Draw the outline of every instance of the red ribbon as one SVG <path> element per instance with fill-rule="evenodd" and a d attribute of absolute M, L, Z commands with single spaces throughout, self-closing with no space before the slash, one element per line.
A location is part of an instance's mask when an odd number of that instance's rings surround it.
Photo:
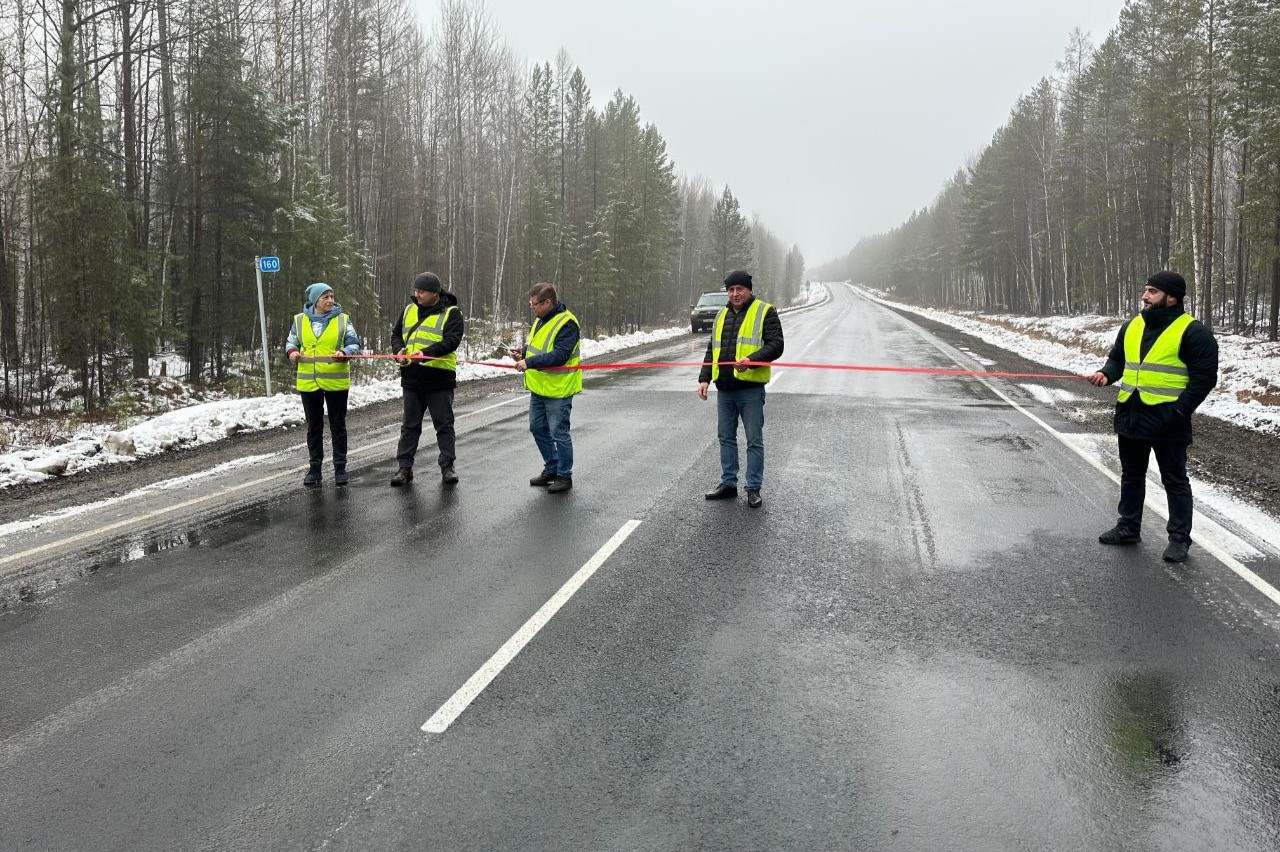
<path fill-rule="evenodd" d="M 721 361 L 720 367 L 754 367 L 769 366 L 798 369 L 815 369 L 956 376 L 1038 379 L 1086 379 L 1090 376 L 1071 374 L 1027 373 L 934 368 L 899 367 L 893 366 L 836 364 L 807 362 L 767 362 L 747 361 L 740 365 L 732 361 Z M 633 369 L 677 368 L 700 368 L 712 362 L 680 362 L 599 363 L 581 364 L 571 368 L 565 366 L 541 368 L 546 371 Z M 402 356 L 386 354 L 348 355 L 352 359 L 425 361 L 438 359 L 418 354 Z M 516 370 L 514 363 L 468 360 L 459 360 L 458 363 Z"/>

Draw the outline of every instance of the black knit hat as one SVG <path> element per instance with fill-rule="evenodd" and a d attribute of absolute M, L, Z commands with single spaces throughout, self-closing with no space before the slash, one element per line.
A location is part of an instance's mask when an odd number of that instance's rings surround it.
<path fill-rule="evenodd" d="M 430 272 L 424 272 L 417 275 L 413 284 L 413 289 L 417 290 L 437 293 L 442 292 L 442 285 L 439 277 Z"/>
<path fill-rule="evenodd" d="M 1185 280 L 1181 274 L 1171 271 L 1161 271 L 1154 274 L 1147 279 L 1146 283 L 1170 296 L 1178 297 L 1180 299 L 1185 298 L 1187 286 Z"/>
<path fill-rule="evenodd" d="M 735 286 L 741 286 L 750 290 L 753 286 L 752 281 L 752 276 L 747 272 L 740 270 L 734 270 L 729 273 L 724 280 L 725 289 Z"/>

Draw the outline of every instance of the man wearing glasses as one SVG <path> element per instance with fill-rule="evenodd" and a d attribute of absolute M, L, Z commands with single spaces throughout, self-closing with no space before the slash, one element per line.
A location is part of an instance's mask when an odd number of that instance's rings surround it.
<path fill-rule="evenodd" d="M 454 466 L 456 457 L 453 402 L 456 385 L 456 353 L 465 332 L 465 324 L 454 295 L 444 291 L 439 277 L 431 272 L 422 272 L 414 279 L 412 301 L 405 309 L 392 331 L 392 346 L 399 358 L 403 399 L 403 418 L 397 452 L 398 470 L 389 483 L 395 488 L 412 483 L 414 463 L 425 413 L 429 412 L 435 429 L 442 484 L 453 485 L 459 481 Z"/>
<path fill-rule="evenodd" d="M 543 471 L 529 480 L 531 486 L 544 487 L 550 493 L 561 493 L 572 489 L 573 451 L 570 425 L 573 396 L 582 390 L 582 372 L 576 368 L 580 362 L 580 325 L 576 317 L 559 301 L 555 287 L 548 283 L 538 283 L 529 292 L 529 305 L 535 317 L 525 345 L 516 355 L 516 369 L 524 373 L 524 385 L 530 392 L 529 427 L 543 459 Z"/>
<path fill-rule="evenodd" d="M 1115 383 L 1119 390 L 1113 425 L 1118 436 L 1121 480 L 1117 525 L 1099 536 L 1101 544 L 1122 546 L 1139 544 L 1149 458 L 1154 452 L 1168 500 L 1169 518 L 1167 525 L 1169 541 L 1162 558 L 1167 562 L 1183 562 L 1188 558 L 1193 511 L 1192 491 L 1187 472 L 1187 449 L 1192 441 L 1191 415 L 1216 385 L 1218 376 L 1218 344 L 1209 328 L 1183 311 L 1187 285 L 1182 275 L 1171 271 L 1160 271 L 1148 278 L 1141 294 L 1143 310 L 1121 327 L 1104 368 L 1088 377 L 1091 384 L 1100 387 Z"/>

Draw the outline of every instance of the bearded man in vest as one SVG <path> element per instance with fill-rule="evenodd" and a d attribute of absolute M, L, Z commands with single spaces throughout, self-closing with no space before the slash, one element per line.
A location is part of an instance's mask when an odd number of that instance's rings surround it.
<path fill-rule="evenodd" d="M 745 482 L 748 507 L 759 508 L 763 502 L 764 444 L 763 440 L 765 389 L 771 378 L 770 363 L 783 355 L 784 341 L 781 322 L 776 307 L 753 297 L 752 275 L 735 269 L 724 280 L 729 302 L 717 316 L 704 357 L 697 392 L 700 399 L 707 400 L 709 385 L 715 383 L 717 390 L 717 431 L 720 448 L 721 480 L 717 486 L 704 495 L 707 500 L 736 499 L 739 468 L 737 425 L 740 419 L 746 437 L 747 467 Z"/>
<path fill-rule="evenodd" d="M 429 411 L 436 436 L 442 483 L 449 485 L 457 484 L 453 402 L 456 385 L 456 353 L 465 332 L 465 324 L 454 295 L 444 291 L 439 277 L 429 271 L 416 276 L 413 286 L 412 302 L 405 308 L 392 331 L 392 347 L 399 358 L 403 399 L 403 418 L 396 456 L 399 469 L 389 482 L 391 486 L 400 487 L 412 482 L 414 463 L 425 413 Z"/>
<path fill-rule="evenodd" d="M 1141 523 L 1149 458 L 1154 452 L 1168 500 L 1169 518 L 1167 525 L 1169 543 L 1162 556 L 1168 562 L 1185 562 L 1191 542 L 1193 499 L 1187 471 L 1187 449 L 1192 441 L 1191 415 L 1216 385 L 1218 376 L 1218 344 L 1209 328 L 1183 311 L 1187 282 L 1177 272 L 1161 271 L 1148 278 L 1142 294 L 1143 311 L 1122 326 L 1104 367 L 1088 378 L 1097 387 L 1116 384 L 1119 389 L 1114 424 L 1118 437 L 1121 468 L 1121 485 L 1117 524 L 1098 538 L 1106 545 L 1133 545 L 1141 541 Z"/>
<path fill-rule="evenodd" d="M 350 382 L 350 363 L 345 356 L 359 354 L 360 340 L 348 316 L 336 301 L 333 289 L 327 283 L 317 282 L 306 287 L 303 311 L 295 315 L 286 344 L 286 356 L 297 368 L 296 387 L 302 400 L 307 424 L 307 442 L 309 457 L 309 469 L 303 480 L 304 487 L 315 488 L 321 485 L 321 466 L 324 458 L 323 437 L 324 414 L 327 407 L 333 451 L 334 481 L 337 486 L 348 484 L 346 415 Z"/>
<path fill-rule="evenodd" d="M 535 317 L 523 348 L 513 354 L 516 359 L 516 369 L 524 374 L 524 385 L 530 392 L 529 427 L 543 459 L 543 471 L 529 480 L 531 486 L 544 487 L 550 493 L 562 493 L 572 489 L 573 449 L 570 424 L 573 396 L 582 391 L 582 373 L 576 369 L 580 362 L 580 323 L 559 299 L 556 288 L 550 283 L 538 283 L 528 293 L 530 307 Z"/>

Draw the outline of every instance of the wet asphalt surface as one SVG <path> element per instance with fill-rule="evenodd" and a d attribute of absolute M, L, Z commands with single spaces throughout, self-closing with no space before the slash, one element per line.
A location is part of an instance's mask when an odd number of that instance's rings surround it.
<path fill-rule="evenodd" d="M 1095 536 L 1112 523 L 1117 486 L 977 379 L 781 369 L 767 399 L 765 507 L 701 499 L 718 477 L 713 404 L 695 399 L 693 373 L 652 370 L 596 376 L 574 407 L 575 489 L 556 497 L 525 484 L 539 466 L 518 394 L 490 396 L 460 406 L 459 486 L 446 490 L 433 477 L 427 447 L 413 489 L 390 490 L 392 430 L 370 431 L 349 489 L 301 490 L 298 454 L 272 457 L 113 515 L 113 532 L 95 535 L 95 516 L 30 536 L 45 562 L 99 566 L 0 616 L 0 849 L 1273 849 L 1280 845 L 1280 612 L 1199 547 L 1184 566 L 1162 564 L 1163 520 L 1149 515 L 1140 547 L 1104 549 Z M 827 306 L 785 316 L 788 360 L 954 367 L 966 357 L 900 318 L 843 290 Z M 629 519 L 642 523 L 443 734 L 418 728 Z M 1094 428 L 1041 405 L 1033 411 L 1068 437 Z M 697 341 L 681 341 L 661 357 L 701 356 Z M 1000 385 L 1019 404 L 1036 405 L 1025 393 Z"/>

